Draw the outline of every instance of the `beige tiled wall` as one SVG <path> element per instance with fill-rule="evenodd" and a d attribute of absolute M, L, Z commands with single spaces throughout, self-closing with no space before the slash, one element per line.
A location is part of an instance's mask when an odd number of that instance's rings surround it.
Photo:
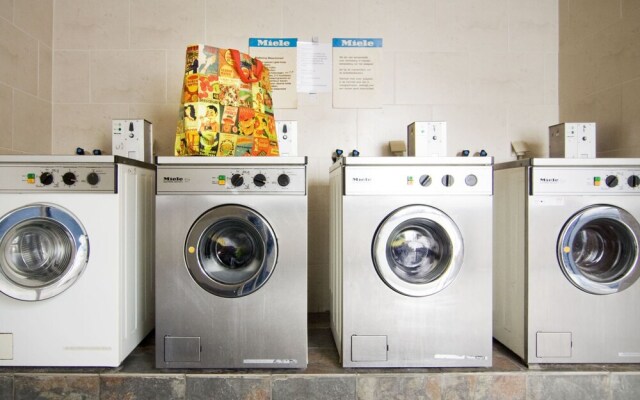
<path fill-rule="evenodd" d="M 640 157 L 640 0 L 614 0 L 608 1 L 588 0 L 560 0 L 560 62 L 559 71 L 560 93 L 559 99 L 560 119 L 564 121 L 592 121 L 597 123 L 597 157 Z"/>
<path fill-rule="evenodd" d="M 52 52 L 53 0 L 0 0 L 0 154 L 19 153 L 42 153 L 47 154 L 51 152 L 52 88 Z"/>
<path fill-rule="evenodd" d="M 558 0 L 420 0 L 388 1 L 242 0 L 224 3 L 212 0 L 181 1 L 175 0 L 56 0 L 54 14 L 53 112 L 53 153 L 72 153 L 77 146 L 110 150 L 110 119 L 115 118 L 145 118 L 153 122 L 157 154 L 171 155 L 181 87 L 185 47 L 192 41 L 247 50 L 248 37 L 295 37 L 308 42 L 313 36 L 326 43 L 334 37 L 380 37 L 384 39 L 383 61 L 385 102 L 381 109 L 333 109 L 331 94 L 300 94 L 298 109 L 276 109 L 276 119 L 299 121 L 299 154 L 309 156 L 309 305 L 311 312 L 328 309 L 328 170 L 333 149 L 359 149 L 363 155 L 388 155 L 387 141 L 406 139 L 406 126 L 414 120 L 447 120 L 450 156 L 465 148 L 474 152 L 485 149 L 499 161 L 511 159 L 510 140 L 528 140 L 537 154 L 545 155 L 547 126 L 558 121 Z M 6 96 L 0 89 L 0 100 Z"/>

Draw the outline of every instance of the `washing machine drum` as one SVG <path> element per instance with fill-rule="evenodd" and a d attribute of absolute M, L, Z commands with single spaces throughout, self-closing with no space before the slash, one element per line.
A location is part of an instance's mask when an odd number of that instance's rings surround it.
<path fill-rule="evenodd" d="M 253 293 L 262 287 L 272 275 L 276 264 L 278 250 L 275 233 L 269 224 L 260 214 L 246 207 L 237 205 L 225 205 L 208 210 L 195 221 L 188 234 L 185 245 L 185 258 L 188 270 L 195 281 L 204 289 L 213 294 L 224 297 L 240 297 Z"/>
<path fill-rule="evenodd" d="M 558 259 L 563 272 L 570 282 L 580 289 L 588 293 L 602 295 L 611 294 L 625 290 L 637 281 L 640 276 L 639 251 L 640 224 L 630 213 L 618 207 L 607 205 L 595 205 L 584 209 L 572 216 L 565 224 L 559 236 L 557 248 Z"/>
<path fill-rule="evenodd" d="M 85 269 L 88 262 L 89 250 L 89 242 L 87 234 L 80 222 L 68 211 L 58 206 L 47 204 L 33 204 L 9 212 L 0 219 L 0 292 L 19 300 L 34 301 L 43 300 L 56 296 L 70 287 L 80 276 Z"/>
<path fill-rule="evenodd" d="M 409 205 L 396 210 L 386 217 L 379 226 L 373 239 L 372 254 L 374 265 L 380 277 L 390 288 L 404 295 L 417 297 L 430 295 L 440 292 L 454 281 L 462 265 L 464 252 L 462 235 L 454 221 L 442 211 L 425 205 Z"/>

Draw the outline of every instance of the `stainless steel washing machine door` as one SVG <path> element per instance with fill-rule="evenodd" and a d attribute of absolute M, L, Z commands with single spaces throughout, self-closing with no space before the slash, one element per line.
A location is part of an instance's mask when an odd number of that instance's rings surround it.
<path fill-rule="evenodd" d="M 379 226 L 373 240 L 372 251 L 373 262 L 378 274 L 390 288 L 404 295 L 417 297 L 430 295 L 440 292 L 452 283 L 458 274 L 463 262 L 464 253 L 463 238 L 455 222 L 443 212 L 435 208 L 423 205 L 409 205 L 396 210 L 386 217 Z"/>
<path fill-rule="evenodd" d="M 71 286 L 80 276 L 87 265 L 89 254 L 89 239 L 84 227 L 70 212 L 58 206 L 47 204 L 31 204 L 9 212 L 0 219 L 0 292 L 19 300 L 32 301 L 44 300 L 60 294 Z"/>
<path fill-rule="evenodd" d="M 277 261 L 278 249 L 275 233 L 267 221 L 259 214 L 253 210 L 239 205 L 224 205 L 209 210 L 198 218 L 189 231 L 185 245 L 185 258 L 187 267 L 194 280 L 203 288 L 213 294 L 224 297 L 240 297 L 253 293 L 262 287 L 272 275 Z"/>
<path fill-rule="evenodd" d="M 620 208 L 609 205 L 594 205 L 581 210 L 571 217 L 565 224 L 559 236 L 557 247 L 557 252 L 559 263 L 563 272 L 570 282 L 583 291 L 594 294 L 603 295 L 619 292 L 631 286 L 640 276 L 638 241 L 640 234 L 640 224 L 631 214 Z"/>

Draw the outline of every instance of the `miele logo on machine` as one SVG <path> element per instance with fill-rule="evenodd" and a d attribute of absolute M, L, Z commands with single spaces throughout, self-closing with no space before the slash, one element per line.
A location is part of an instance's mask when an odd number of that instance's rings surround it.
<path fill-rule="evenodd" d="M 367 177 L 352 177 L 352 181 L 354 182 L 361 183 L 371 182 L 372 180 L 371 178 Z"/>
<path fill-rule="evenodd" d="M 542 177 L 540 178 L 539 179 L 540 183 L 547 183 L 552 184 L 559 183 L 559 179 L 557 178 L 548 178 Z"/>
<path fill-rule="evenodd" d="M 182 183 L 185 181 L 184 178 L 180 177 L 163 177 L 163 182 L 166 183 Z"/>

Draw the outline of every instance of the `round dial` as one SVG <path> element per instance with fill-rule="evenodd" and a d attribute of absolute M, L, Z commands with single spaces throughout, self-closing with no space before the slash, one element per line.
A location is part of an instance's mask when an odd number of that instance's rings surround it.
<path fill-rule="evenodd" d="M 88 183 L 93 186 L 94 185 L 98 184 L 100 180 L 100 178 L 98 174 L 94 172 L 92 172 L 88 174 L 86 179 L 87 183 Z"/>
<path fill-rule="evenodd" d="M 70 186 L 75 184 L 77 182 L 77 178 L 75 173 L 71 172 L 68 172 L 64 174 L 62 178 L 64 183 L 65 184 Z"/>
<path fill-rule="evenodd" d="M 606 177 L 605 182 L 608 187 L 614 187 L 618 185 L 618 180 L 617 176 L 613 175 L 611 175 Z"/>
<path fill-rule="evenodd" d="M 244 179 L 242 175 L 240 174 L 233 174 L 231 178 L 231 182 L 234 187 L 236 187 L 240 186 L 244 183 Z"/>
<path fill-rule="evenodd" d="M 454 177 L 451 175 L 448 174 L 443 176 L 441 181 L 444 186 L 449 187 L 453 185 L 454 181 Z"/>
<path fill-rule="evenodd" d="M 53 175 L 49 172 L 43 172 L 40 176 L 39 178 L 41 183 L 46 186 L 52 184 L 54 179 Z"/>
<path fill-rule="evenodd" d="M 266 179 L 265 175 L 261 174 L 256 174 L 253 179 L 253 182 L 256 186 L 261 187 L 265 185 L 266 183 Z"/>
<path fill-rule="evenodd" d="M 640 177 L 637 175 L 632 175 L 628 178 L 628 182 L 627 180 L 629 186 L 634 188 L 639 186 L 640 184 Z"/>
<path fill-rule="evenodd" d="M 419 182 L 421 186 L 426 187 L 430 185 L 432 181 L 432 180 L 431 176 L 427 175 L 423 175 L 419 177 Z"/>
<path fill-rule="evenodd" d="M 286 174 L 282 173 L 284 174 L 279 175 L 277 179 L 279 185 L 284 187 L 289 185 L 290 181 L 290 177 Z"/>
<path fill-rule="evenodd" d="M 477 184 L 478 180 L 477 176 L 471 174 L 467 176 L 466 175 L 465 182 L 467 186 L 474 186 Z"/>

